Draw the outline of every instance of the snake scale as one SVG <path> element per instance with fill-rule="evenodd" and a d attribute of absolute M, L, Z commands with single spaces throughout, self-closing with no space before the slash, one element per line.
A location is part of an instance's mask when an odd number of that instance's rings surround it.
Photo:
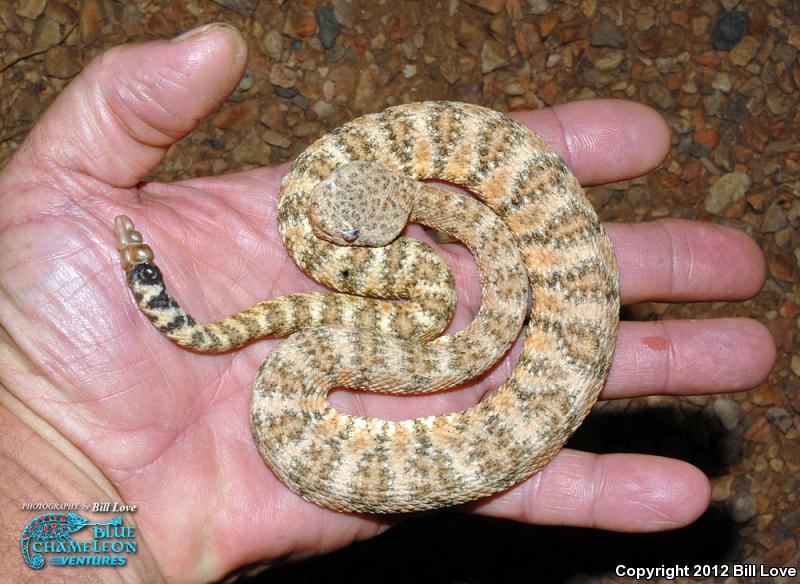
<path fill-rule="evenodd" d="M 269 300 L 215 323 L 199 324 L 169 294 L 149 248 L 128 217 L 116 218 L 117 244 L 137 305 L 163 334 L 181 346 L 201 351 L 228 351 L 262 336 L 292 335 L 269 353 L 257 373 L 251 400 L 251 424 L 256 446 L 269 467 L 291 489 L 308 500 L 335 510 L 380 513 L 426 510 L 467 502 L 508 488 L 537 472 L 554 456 L 591 409 L 607 377 L 615 342 L 619 307 L 618 271 L 609 239 L 575 177 L 558 154 L 538 136 L 500 112 L 457 102 L 424 102 L 397 106 L 350 121 L 316 141 L 298 157 L 283 181 L 278 204 L 278 226 L 287 250 L 302 271 L 337 292 L 296 294 Z M 473 378 L 492 366 L 511 346 L 524 323 L 528 301 L 531 306 L 522 351 L 510 377 L 484 400 L 461 412 L 396 421 L 350 415 L 335 410 L 327 401 L 329 390 L 339 387 L 414 395 L 448 388 Z M 456 299 L 452 272 L 432 249 L 411 237 L 397 237 L 409 220 L 452 234 L 473 252 L 481 277 L 481 306 L 475 319 L 462 331 L 439 337 L 452 316 Z M 425 182 L 429 178 L 458 184 L 476 196 L 449 191 Z"/>

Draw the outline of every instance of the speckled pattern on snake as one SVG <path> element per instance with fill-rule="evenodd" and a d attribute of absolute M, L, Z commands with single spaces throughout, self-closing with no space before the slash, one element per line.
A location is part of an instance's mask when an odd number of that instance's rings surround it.
<path fill-rule="evenodd" d="M 589 412 L 607 377 L 615 342 L 619 305 L 617 266 L 609 240 L 592 207 L 567 165 L 542 139 L 503 114 L 479 106 L 450 102 L 425 102 L 398 106 L 353 120 L 321 138 L 300 155 L 283 181 L 279 199 L 278 227 L 291 257 L 309 276 L 340 293 L 304 293 L 273 299 L 212 324 L 198 324 L 168 293 L 151 251 L 129 218 L 117 217 L 117 242 L 136 303 L 162 333 L 177 344 L 200 351 L 226 351 L 263 336 L 292 335 L 271 351 L 258 371 L 251 399 L 251 425 L 257 449 L 274 473 L 296 493 L 313 502 L 336 510 L 382 513 L 432 509 L 466 502 L 504 490 L 532 475 L 550 461 Z M 339 387 L 403 394 L 433 392 L 462 383 L 491 367 L 511 346 L 524 322 L 529 298 L 531 307 L 522 350 L 511 376 L 481 402 L 461 412 L 394 421 L 345 414 L 330 406 L 326 394 Z M 398 235 L 408 220 L 446 231 L 467 245 L 480 269 L 482 302 L 477 316 L 465 330 L 437 338 L 452 317 L 455 300 L 453 277 L 447 265 L 426 244 Z M 461 185 L 476 196 L 442 190 L 420 179 L 437 179 Z"/>

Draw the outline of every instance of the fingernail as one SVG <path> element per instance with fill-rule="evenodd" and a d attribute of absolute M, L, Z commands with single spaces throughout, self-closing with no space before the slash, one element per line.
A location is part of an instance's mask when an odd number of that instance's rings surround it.
<path fill-rule="evenodd" d="M 171 39 L 171 42 L 180 42 L 185 40 L 203 35 L 211 29 L 221 29 L 234 32 L 237 37 L 241 39 L 241 32 L 235 27 L 229 24 L 222 22 L 216 22 L 197 27 L 181 34 Z"/>

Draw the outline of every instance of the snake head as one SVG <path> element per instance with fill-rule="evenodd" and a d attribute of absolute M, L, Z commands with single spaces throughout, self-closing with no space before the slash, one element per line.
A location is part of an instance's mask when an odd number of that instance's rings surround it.
<path fill-rule="evenodd" d="M 309 209 L 309 219 L 316 236 L 335 244 L 343 246 L 363 246 L 376 247 L 388 245 L 400 234 L 408 220 L 412 204 L 408 183 L 414 182 L 374 162 L 356 161 L 341 165 L 327 178 L 316 185 L 312 191 Z"/>

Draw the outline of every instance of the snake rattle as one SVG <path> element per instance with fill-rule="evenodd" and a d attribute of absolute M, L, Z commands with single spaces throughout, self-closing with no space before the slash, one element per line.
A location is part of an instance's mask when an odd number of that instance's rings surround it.
<path fill-rule="evenodd" d="M 251 398 L 251 424 L 256 446 L 269 467 L 292 490 L 308 500 L 335 510 L 386 513 L 432 509 L 470 501 L 511 487 L 546 466 L 588 414 L 605 382 L 614 350 L 619 310 L 618 272 L 610 241 L 578 182 L 559 155 L 535 134 L 500 112 L 457 102 L 424 102 L 397 106 L 353 120 L 317 140 L 297 158 L 282 184 L 278 205 L 278 228 L 295 263 L 313 279 L 339 292 L 294 294 L 269 300 L 216 322 L 203 325 L 186 313 L 169 293 L 151 252 L 128 217 L 116 218 L 117 247 L 138 307 L 167 338 L 184 347 L 209 352 L 227 351 L 264 336 L 290 336 L 270 352 L 258 370 Z M 484 400 L 461 412 L 397 421 L 343 414 L 330 406 L 326 394 L 338 387 L 402 394 L 428 393 L 451 387 L 485 372 L 510 348 L 524 323 L 529 296 L 531 307 L 522 351 L 510 377 Z M 433 227 L 462 240 L 475 257 L 481 279 L 481 307 L 466 329 L 437 338 L 452 317 L 456 299 L 452 271 L 427 244 L 399 235 L 409 220 Z M 440 189 L 420 179 L 446 180 L 468 189 L 475 197 Z"/>

